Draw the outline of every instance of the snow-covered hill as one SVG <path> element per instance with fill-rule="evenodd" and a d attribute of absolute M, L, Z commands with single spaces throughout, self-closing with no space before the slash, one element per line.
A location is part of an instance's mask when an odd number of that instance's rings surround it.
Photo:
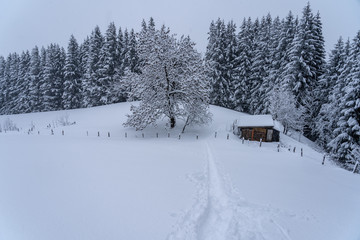
<path fill-rule="evenodd" d="M 360 177 L 326 162 L 321 164 L 323 155 L 313 150 L 310 143 L 300 143 L 293 139 L 282 135 L 282 148 L 277 153 L 277 143 L 264 143 L 260 149 L 258 142 L 246 142 L 242 144 L 241 140 L 231 134 L 231 124 L 241 113 L 212 106 L 213 122 L 208 126 L 188 128 L 185 134 L 178 136 L 182 126 L 180 121 L 176 129 L 169 130 L 164 122 L 140 132 L 122 127 L 131 104 L 124 103 L 87 109 L 8 116 L 0 116 L 1 126 L 9 118 L 19 127 L 19 132 L 0 132 L 0 239 L 8 240 L 33 239 L 215 239 L 297 239 L 301 240 L 338 239 L 360 239 Z M 288 151 L 289 146 L 296 147 L 296 152 Z M 65 121 L 76 124 L 61 126 Z M 304 157 L 299 156 L 301 147 L 304 151 Z"/>

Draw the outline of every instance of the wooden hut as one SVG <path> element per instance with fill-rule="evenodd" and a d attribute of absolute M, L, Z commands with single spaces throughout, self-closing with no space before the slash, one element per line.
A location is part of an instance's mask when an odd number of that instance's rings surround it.
<path fill-rule="evenodd" d="M 245 140 L 258 141 L 262 140 L 264 142 L 278 142 L 280 139 L 280 133 L 275 127 L 274 121 L 271 115 L 245 115 L 236 120 L 235 119 L 233 126 L 233 130 L 234 134 L 239 136 L 240 138 L 244 137 Z"/>

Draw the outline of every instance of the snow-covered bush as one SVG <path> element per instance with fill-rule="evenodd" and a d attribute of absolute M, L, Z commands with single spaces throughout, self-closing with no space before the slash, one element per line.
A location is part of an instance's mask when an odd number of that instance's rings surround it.
<path fill-rule="evenodd" d="M 6 131 L 19 131 L 19 129 L 13 121 L 9 118 L 8 118 L 4 121 L 3 126 L 3 130 Z"/>
<path fill-rule="evenodd" d="M 272 93 L 270 99 L 271 99 L 270 110 L 273 117 L 281 123 L 284 127 L 283 133 L 286 134 L 288 133 L 289 129 L 293 129 L 299 131 L 303 130 L 304 123 L 304 119 L 303 115 L 305 110 L 301 105 L 297 107 L 296 101 L 294 95 L 289 91 L 281 89 L 275 89 Z"/>
<path fill-rule="evenodd" d="M 76 124 L 76 122 L 71 122 L 69 119 L 69 113 L 68 115 L 67 113 L 63 115 L 58 118 L 57 123 L 62 126 L 67 126 Z"/>

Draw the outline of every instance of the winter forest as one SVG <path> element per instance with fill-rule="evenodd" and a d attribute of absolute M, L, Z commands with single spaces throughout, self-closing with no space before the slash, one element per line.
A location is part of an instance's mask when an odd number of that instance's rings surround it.
<path fill-rule="evenodd" d="M 206 53 L 202 56 L 195 49 L 194 44 L 189 37 L 179 37 L 172 35 L 167 27 L 163 26 L 157 31 L 152 17 L 147 23 L 143 19 L 141 31 L 117 29 L 114 23 L 110 23 L 104 35 L 97 26 L 88 37 L 80 43 L 71 36 L 66 50 L 55 43 L 45 47 L 35 47 L 30 51 L 9 54 L 6 58 L 0 55 L 0 114 L 14 114 L 90 107 L 135 100 L 142 100 L 142 105 L 133 110 L 134 115 L 128 119 L 127 125 L 141 129 L 152 123 L 162 114 L 168 116 L 173 126 L 176 116 L 182 118 L 187 123 L 203 124 L 210 120 L 211 116 L 207 111 L 208 103 L 251 114 L 270 114 L 284 125 L 284 134 L 291 130 L 299 131 L 325 149 L 337 163 L 350 169 L 360 157 L 360 30 L 352 40 L 340 37 L 328 56 L 325 50 L 320 13 L 313 13 L 310 4 L 304 7 L 301 17 L 294 16 L 291 12 L 283 19 L 269 15 L 256 19 L 246 18 L 239 25 L 219 19 L 210 23 Z M 163 83 L 156 83 L 156 73 L 180 78 L 174 90 L 162 95 L 161 90 L 166 88 Z M 162 112 L 157 111 L 162 103 L 169 94 L 175 97 L 178 105 L 170 105 Z M 152 64 L 160 67 L 165 63 L 173 63 L 181 68 L 167 69 L 163 72 L 147 67 Z M 151 45 L 151 38 L 158 38 L 162 49 Z M 162 59 L 157 61 L 154 52 Z M 139 121 L 145 125 L 139 126 Z"/>

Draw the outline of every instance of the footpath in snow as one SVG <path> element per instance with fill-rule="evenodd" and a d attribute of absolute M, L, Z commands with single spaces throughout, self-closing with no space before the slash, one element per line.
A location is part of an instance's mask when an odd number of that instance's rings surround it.
<path fill-rule="evenodd" d="M 209 143 L 205 142 L 203 146 L 207 163 L 206 169 L 201 176 L 197 176 L 198 184 L 198 198 L 193 206 L 186 214 L 175 228 L 174 232 L 169 235 L 169 240 L 191 239 L 204 240 L 220 240 L 243 239 L 264 240 L 268 239 L 287 240 L 291 239 L 286 229 L 279 225 L 271 215 L 271 209 L 260 208 L 248 203 L 237 196 L 232 187 L 231 181 L 222 174 L 218 166 L 220 163 L 214 159 Z"/>

